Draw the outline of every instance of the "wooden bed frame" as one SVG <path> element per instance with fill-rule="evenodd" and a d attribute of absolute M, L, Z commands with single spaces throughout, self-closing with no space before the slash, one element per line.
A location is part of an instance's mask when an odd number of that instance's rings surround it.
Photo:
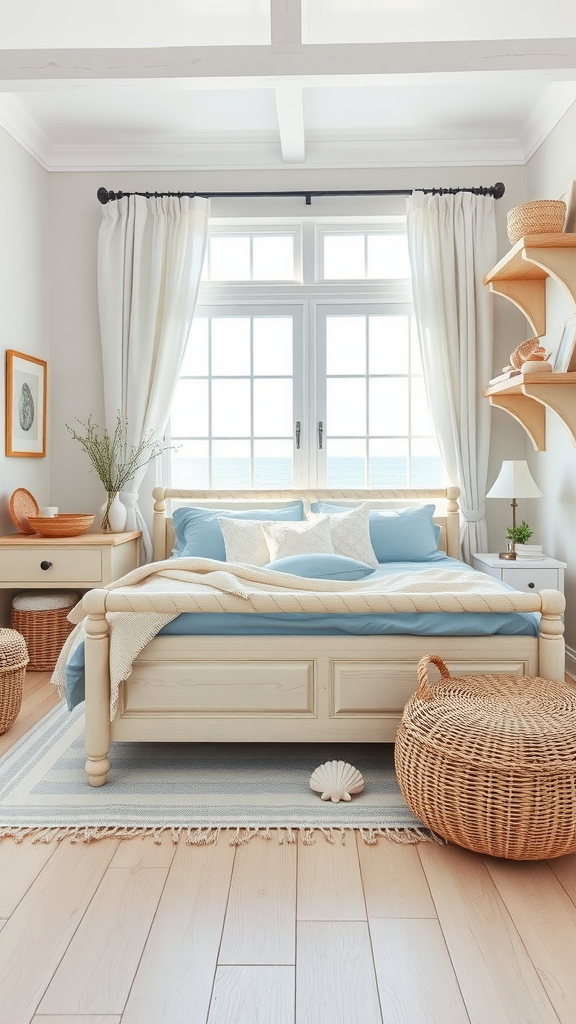
<path fill-rule="evenodd" d="M 127 595 L 95 589 L 83 597 L 86 620 L 86 770 L 92 786 L 104 785 L 110 765 L 108 758 L 111 741 L 270 741 L 393 742 L 404 705 L 416 686 L 416 664 L 425 653 L 441 654 L 454 675 L 475 672 L 508 672 L 564 680 L 563 597 L 557 590 L 533 594 L 510 593 L 489 599 L 472 595 L 461 599 L 461 611 L 534 611 L 542 613 L 539 637 L 519 636 L 458 637 L 386 636 L 159 636 L 148 643 L 133 664 L 131 676 L 121 685 L 116 717 L 110 722 L 109 636 L 106 612 L 162 610 L 162 595 Z M 434 521 L 441 526 L 440 546 L 451 556 L 460 558 L 458 488 L 444 490 L 271 492 L 214 492 L 155 488 L 153 533 L 154 561 L 169 556 L 175 535 L 165 503 L 224 508 L 274 507 L 299 497 L 352 504 L 368 500 L 378 509 L 435 503 Z M 413 595 L 417 611 L 455 610 L 449 596 Z M 181 594 L 176 601 L 180 612 L 209 610 L 198 595 Z M 402 595 L 397 595 L 395 610 L 402 611 Z"/>

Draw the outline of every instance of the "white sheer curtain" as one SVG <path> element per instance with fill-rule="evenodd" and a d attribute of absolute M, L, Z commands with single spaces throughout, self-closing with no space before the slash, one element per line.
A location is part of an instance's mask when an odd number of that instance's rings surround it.
<path fill-rule="evenodd" d="M 497 260 L 494 199 L 463 192 L 454 195 L 431 196 L 417 193 L 407 200 L 407 231 L 412 273 L 414 304 L 430 408 L 449 481 L 460 486 L 463 521 L 462 542 L 463 556 L 468 562 L 472 553 L 488 550 L 484 503 L 490 438 L 490 405 L 481 393 L 492 374 L 493 329 L 490 297 L 482 278 Z"/>
<path fill-rule="evenodd" d="M 156 440 L 163 434 L 192 322 L 205 252 L 210 203 L 203 198 L 129 196 L 104 206 L 98 246 L 98 293 L 104 380 L 105 420 L 108 430 L 113 432 L 119 410 L 128 421 L 128 445 L 137 445 L 151 430 Z M 151 558 L 150 536 L 138 506 L 138 491 L 146 470 L 144 466 L 130 483 L 130 490 L 119 495 L 127 507 L 126 529 L 141 529 L 146 562 Z"/>

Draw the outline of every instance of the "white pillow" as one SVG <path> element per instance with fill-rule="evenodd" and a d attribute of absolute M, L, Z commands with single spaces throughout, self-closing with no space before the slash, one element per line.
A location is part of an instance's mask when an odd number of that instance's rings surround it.
<path fill-rule="evenodd" d="M 226 561 L 247 563 L 254 565 L 261 566 L 270 561 L 269 553 L 265 535 L 262 528 L 262 521 L 244 520 L 218 517 L 218 522 L 222 531 L 226 554 Z"/>
<path fill-rule="evenodd" d="M 352 558 L 375 567 L 379 564 L 371 542 L 369 524 L 370 510 L 369 503 L 367 502 L 359 506 L 339 513 L 329 514 L 332 541 L 335 553 Z"/>
<path fill-rule="evenodd" d="M 269 554 L 269 561 L 300 554 L 335 553 L 331 537 L 330 516 L 317 516 L 314 521 L 280 522 L 262 522 L 261 526 L 268 546 Z"/>

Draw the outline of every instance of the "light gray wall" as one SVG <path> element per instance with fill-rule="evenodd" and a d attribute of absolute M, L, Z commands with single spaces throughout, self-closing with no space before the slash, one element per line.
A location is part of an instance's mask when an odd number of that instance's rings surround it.
<path fill-rule="evenodd" d="M 531 502 L 530 521 L 536 528 L 537 539 L 548 554 L 567 562 L 566 585 L 567 610 L 565 619 L 567 643 L 576 656 L 576 564 L 574 538 L 576 525 L 576 451 L 562 422 L 552 413 L 547 411 L 546 418 L 547 444 L 545 453 L 534 453 L 530 444 L 528 460 L 533 475 L 544 494 L 544 498 Z M 528 199 L 559 198 L 576 176 L 576 105 L 573 105 L 539 149 L 528 164 Z M 555 353 L 565 320 L 575 314 L 574 306 L 564 289 L 555 281 L 549 280 L 547 284 L 547 331 L 545 344 Z"/>
<path fill-rule="evenodd" d="M 5 457 L 5 386 L 6 350 L 11 349 L 48 361 L 48 390 L 58 374 L 58 366 L 51 360 L 49 343 L 48 222 L 48 175 L 38 164 L 13 138 L 0 128 L 0 180 L 3 196 L 0 237 L 0 389 L 2 400 L 0 459 L 0 534 L 16 532 L 8 511 L 9 497 L 16 488 L 24 487 L 34 495 L 40 505 L 51 504 L 49 465 L 54 449 L 50 432 L 52 417 L 48 406 L 47 458 Z M 7 622 L 11 594 L 0 590 L 0 622 Z"/>
<path fill-rule="evenodd" d="M 408 188 L 422 186 L 452 186 L 506 182 L 506 196 L 496 204 L 500 253 L 508 248 L 505 224 L 507 210 L 526 199 L 526 175 L 524 167 L 415 168 L 313 171 L 307 170 L 202 172 L 53 173 L 49 177 L 51 253 L 50 257 L 50 326 L 55 365 L 51 388 L 52 414 L 51 440 L 57 456 L 51 463 L 51 502 L 67 510 L 97 511 L 103 500 L 103 490 L 78 445 L 71 440 L 65 424 L 92 414 L 99 423 L 103 420 L 102 378 L 99 343 L 96 285 L 96 248 L 102 209 L 95 196 L 99 185 L 116 190 L 165 190 L 255 191 L 261 190 Z M 336 215 L 345 212 L 404 212 L 404 199 L 369 199 L 352 200 L 313 200 L 313 207 L 306 207 L 302 199 L 274 200 L 212 201 L 212 216 L 253 215 Z M 508 362 L 509 352 L 527 336 L 525 319 L 509 303 L 497 296 L 494 303 L 496 338 L 494 369 L 498 370 Z M 502 458 L 525 458 L 525 436 L 523 430 L 503 412 L 494 409 L 489 480 L 495 479 Z M 509 512 L 499 501 L 487 503 L 492 550 L 502 545 Z M 156 482 L 150 472 L 142 487 L 144 512 L 152 507 L 146 496 Z"/>

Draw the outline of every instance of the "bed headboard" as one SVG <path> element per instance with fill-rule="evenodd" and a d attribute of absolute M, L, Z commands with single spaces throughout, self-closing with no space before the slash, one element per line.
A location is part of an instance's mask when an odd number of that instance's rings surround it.
<path fill-rule="evenodd" d="M 236 491 L 179 489 L 156 487 L 153 492 L 154 502 L 153 531 L 153 560 L 158 561 L 168 557 L 174 545 L 174 533 L 171 515 L 173 509 L 184 504 L 199 507 L 230 509 L 278 507 L 287 502 L 303 498 L 305 510 L 313 501 L 326 501 L 351 507 L 368 501 L 374 509 L 396 509 L 434 503 L 435 507 L 434 522 L 441 527 L 439 547 L 452 557 L 461 559 L 459 511 L 459 488 L 450 486 L 444 489 L 384 490 L 373 489 L 319 490 L 281 490 L 275 491 L 253 490 Z"/>

